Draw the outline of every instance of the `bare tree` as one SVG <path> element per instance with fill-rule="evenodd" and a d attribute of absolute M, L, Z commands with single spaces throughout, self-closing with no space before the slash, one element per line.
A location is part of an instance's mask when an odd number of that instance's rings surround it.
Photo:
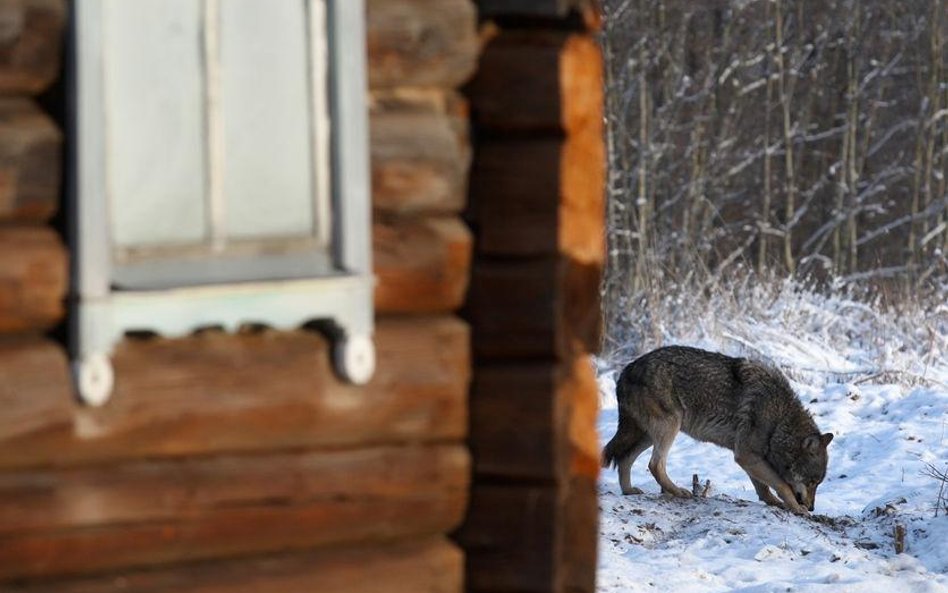
<path fill-rule="evenodd" d="M 834 274 L 855 281 L 919 286 L 944 282 L 948 272 L 948 198 L 945 194 L 948 171 L 948 85 L 946 79 L 945 0 L 711 0 L 699 3 L 688 0 L 604 0 L 604 47 L 607 59 L 607 116 L 610 155 L 609 272 L 604 286 L 607 315 L 625 315 L 647 288 L 702 273 L 716 274 L 738 264 L 763 274 L 773 271 L 825 279 Z"/>

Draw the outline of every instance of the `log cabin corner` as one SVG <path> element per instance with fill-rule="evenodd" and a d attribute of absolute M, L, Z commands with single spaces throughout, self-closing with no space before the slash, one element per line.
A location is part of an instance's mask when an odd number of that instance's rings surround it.
<path fill-rule="evenodd" d="M 597 41 L 598 9 L 592 0 L 364 0 L 294 0 L 268 1 L 201 0 L 7 0 L 0 7 L 0 591 L 43 593 L 172 592 L 591 593 L 595 590 L 598 452 L 595 424 L 598 394 L 590 357 L 600 342 L 599 284 L 605 254 L 602 60 Z M 371 332 L 371 351 L 338 347 L 359 332 Z M 341 39 L 354 30 L 364 51 L 348 48 Z M 360 83 L 369 91 L 354 99 L 341 87 Z M 339 24 L 358 5 L 358 25 Z"/>

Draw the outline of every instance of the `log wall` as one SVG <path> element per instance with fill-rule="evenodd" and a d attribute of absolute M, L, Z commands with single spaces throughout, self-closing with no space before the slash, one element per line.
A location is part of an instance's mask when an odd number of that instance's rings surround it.
<path fill-rule="evenodd" d="M 467 329 L 467 324 L 452 316 L 464 304 L 470 283 L 473 237 L 461 215 L 467 201 L 471 154 L 468 105 L 458 88 L 474 74 L 479 56 L 476 10 L 472 0 L 368 0 L 368 31 L 371 174 L 373 201 L 373 253 L 376 278 L 375 305 L 380 322 L 399 323 L 407 331 L 435 320 L 454 323 Z M 465 440 L 468 429 L 468 399 L 471 377 L 470 332 L 451 340 L 431 340 L 423 355 L 427 363 L 403 371 L 418 382 L 401 387 L 399 401 L 410 393 L 428 403 L 416 418 L 420 429 L 449 432 L 443 439 L 465 444 L 464 505 L 451 509 L 461 514 L 452 517 L 453 526 L 443 522 L 441 534 L 457 528 L 467 510 L 470 494 L 470 459 Z M 411 579 L 424 583 L 423 591 L 457 593 L 465 589 L 463 554 L 457 543 L 444 539 L 438 542 L 441 565 L 418 565 Z M 459 388 L 458 400 L 432 401 L 432 391 L 425 386 L 436 367 L 443 380 Z M 391 586 L 387 581 L 365 581 L 367 592 Z M 451 357 L 452 344 L 464 355 Z M 443 566 L 450 571 L 445 575 L 432 570 Z M 451 551 L 450 563 L 443 555 Z M 415 496 L 408 488 L 404 495 Z"/>
<path fill-rule="evenodd" d="M 82 407 L 74 399 L 65 349 L 46 333 L 64 323 L 69 253 L 51 224 L 60 206 L 63 133 L 36 100 L 59 78 L 68 2 L 64 0 L 9 0 L 0 3 L 0 410 L 0 591 L 255 593 L 298 591 L 459 593 L 464 587 L 464 554 L 447 536 L 461 525 L 469 503 L 471 462 L 467 441 L 471 357 L 470 328 L 458 315 L 470 283 L 473 238 L 461 216 L 466 203 L 471 154 L 467 102 L 457 88 L 472 76 L 479 54 L 475 5 L 469 0 L 367 0 L 374 258 L 377 278 L 377 371 L 370 384 L 360 388 L 338 382 L 331 369 L 328 342 L 317 333 L 249 328 L 234 335 L 210 330 L 183 339 L 127 338 L 114 353 L 116 384 L 112 399 L 102 408 Z"/>
<path fill-rule="evenodd" d="M 363 389 L 341 384 L 330 371 L 326 339 L 306 331 L 281 332 L 251 328 L 234 335 L 209 330 L 183 339 L 127 339 L 115 352 L 116 388 L 109 405 L 94 410 L 75 403 L 64 347 L 45 333 L 63 322 L 69 254 L 51 225 L 60 205 L 63 134 L 36 101 L 60 75 L 67 0 L 9 0 L 0 4 L 0 375 L 0 591 L 280 592 L 295 590 L 404 592 L 591 592 L 594 586 L 598 455 L 595 382 L 589 358 L 600 336 L 598 289 L 604 249 L 601 59 L 593 37 L 594 11 L 581 1 L 367 0 L 378 371 Z M 478 34 L 477 9 L 487 18 Z"/>
<path fill-rule="evenodd" d="M 471 325 L 475 359 L 470 440 L 474 474 L 470 511 L 456 536 L 465 552 L 468 589 L 477 593 L 590 593 L 594 592 L 598 527 L 596 480 L 598 473 L 598 441 L 595 431 L 598 395 L 589 353 L 597 351 L 601 326 L 598 292 L 604 258 L 604 202 L 605 159 L 603 137 L 602 59 L 594 36 L 595 12 L 589 3 L 552 0 L 480 1 L 488 38 L 477 75 L 467 89 L 471 107 L 475 146 L 468 217 L 475 232 L 474 265 L 465 314 Z"/>
<path fill-rule="evenodd" d="M 271 591 L 284 593 L 330 591 L 345 591 L 349 593 L 415 593 L 420 592 L 448 593 L 462 589 L 463 556 L 456 546 L 442 538 L 436 537 L 394 544 L 375 544 L 335 549 L 318 549 L 141 570 L 126 570 L 107 576 L 80 577 L 66 581 L 45 582 L 0 586 L 3 592 L 56 593 L 111 593 L 115 591 L 195 593 L 257 593 Z"/>
<path fill-rule="evenodd" d="M 0 4 L 0 336 L 17 335 L 36 335 L 53 327 L 62 320 L 65 312 L 63 302 L 68 286 L 68 257 L 60 237 L 47 226 L 57 211 L 60 199 L 63 137 L 60 129 L 38 105 L 36 98 L 59 77 L 62 33 L 66 19 L 66 0 L 16 0 Z"/>

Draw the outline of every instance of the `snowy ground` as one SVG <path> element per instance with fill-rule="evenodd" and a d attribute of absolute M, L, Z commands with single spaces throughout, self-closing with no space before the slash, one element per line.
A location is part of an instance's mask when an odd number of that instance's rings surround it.
<path fill-rule="evenodd" d="M 621 496 L 615 470 L 604 470 L 599 485 L 601 514 L 598 592 L 672 591 L 676 593 L 853 591 L 873 593 L 948 591 L 948 519 L 944 511 L 933 515 L 940 483 L 921 472 L 931 463 L 943 471 L 948 460 L 948 375 L 941 350 L 920 369 L 917 356 L 889 357 L 884 368 L 902 367 L 917 376 L 911 381 L 874 377 L 868 372 L 842 380 L 838 373 L 813 372 L 814 359 L 824 360 L 833 370 L 879 364 L 864 352 L 842 352 L 822 342 L 799 343 L 807 328 L 781 335 L 778 324 L 758 321 L 755 327 L 691 334 L 679 340 L 666 336 L 663 343 L 683 343 L 734 352 L 734 342 L 750 346 L 794 376 L 792 366 L 804 369 L 792 384 L 823 430 L 834 432 L 827 477 L 818 492 L 814 517 L 804 519 L 759 503 L 749 480 L 733 461 L 731 452 L 680 435 L 669 456 L 669 474 L 678 484 L 690 489 L 693 473 L 713 484 L 707 498 L 684 500 L 663 498 L 647 469 L 648 451 L 633 466 L 633 484 L 645 490 L 643 495 Z M 603 445 L 614 434 L 617 421 L 613 377 L 620 364 L 600 361 L 601 412 L 598 425 Z M 905 526 L 905 554 L 894 553 L 895 525 Z M 945 340 L 944 325 L 934 324 L 936 342 Z"/>

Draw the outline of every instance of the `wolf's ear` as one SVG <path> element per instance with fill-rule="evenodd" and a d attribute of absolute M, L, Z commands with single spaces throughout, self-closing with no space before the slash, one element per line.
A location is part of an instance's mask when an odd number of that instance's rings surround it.
<path fill-rule="evenodd" d="M 811 435 L 803 439 L 803 450 L 810 452 L 816 452 L 820 445 L 821 439 L 821 435 Z"/>
<path fill-rule="evenodd" d="M 834 437 L 833 433 L 825 433 L 820 436 L 820 443 L 823 448 L 827 447 L 833 439 Z"/>

